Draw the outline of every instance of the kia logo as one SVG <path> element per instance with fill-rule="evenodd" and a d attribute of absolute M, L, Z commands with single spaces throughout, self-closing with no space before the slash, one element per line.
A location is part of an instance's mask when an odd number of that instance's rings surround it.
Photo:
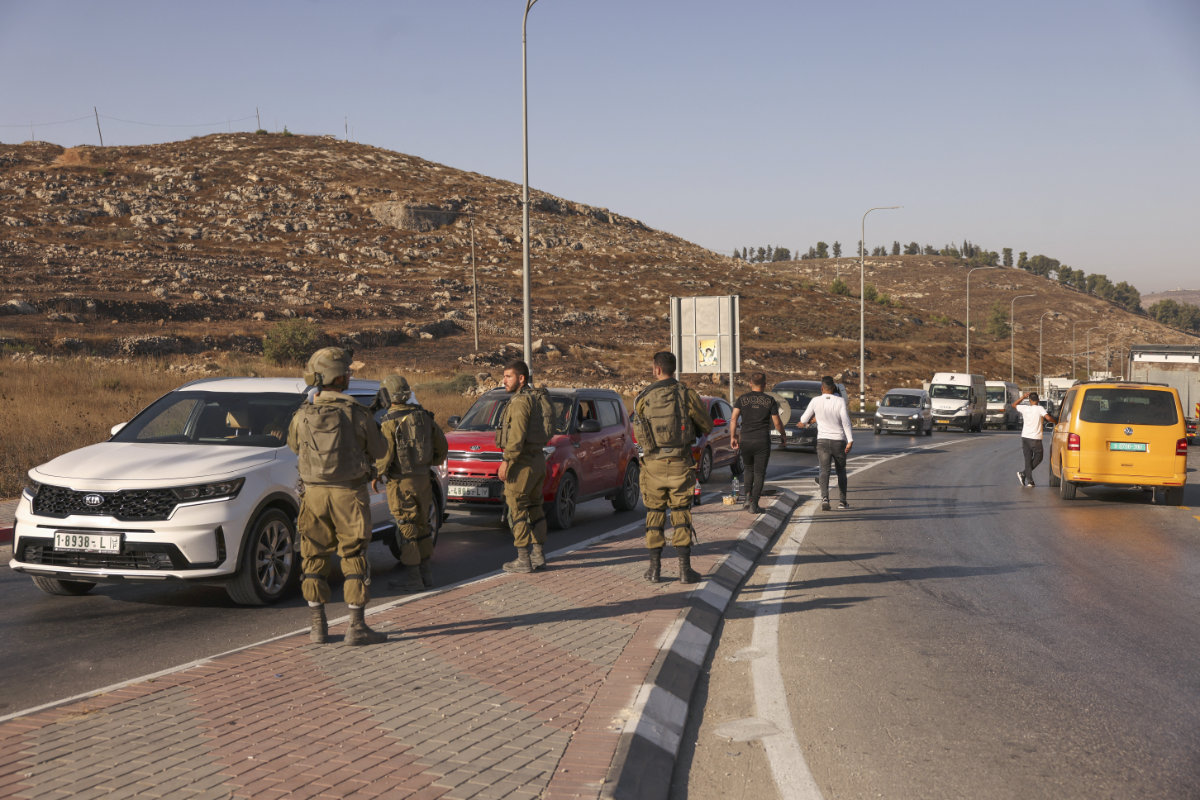
<path fill-rule="evenodd" d="M 481 446 L 479 445 L 471 445 L 470 448 L 471 451 L 479 451 L 481 450 Z"/>
<path fill-rule="evenodd" d="M 98 494 L 88 494 L 83 497 L 84 504 L 90 507 L 96 507 L 102 505 L 104 502 L 104 498 Z"/>
<path fill-rule="evenodd" d="M 1130 436 L 1133 435 L 1133 429 L 1130 427 L 1125 427 L 1123 431 L 1126 436 Z"/>

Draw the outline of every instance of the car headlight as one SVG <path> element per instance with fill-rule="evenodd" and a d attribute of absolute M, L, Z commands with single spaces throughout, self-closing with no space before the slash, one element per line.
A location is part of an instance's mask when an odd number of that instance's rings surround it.
<path fill-rule="evenodd" d="M 875 418 L 878 419 L 882 419 L 883 415 L 879 412 L 877 411 L 875 415 Z"/>
<path fill-rule="evenodd" d="M 545 446 L 541 449 L 545 457 L 549 458 L 555 454 L 557 448 L 554 446 Z"/>
<path fill-rule="evenodd" d="M 34 499 L 41 487 L 41 484 L 35 481 L 29 480 L 27 484 L 22 487 L 22 495 L 31 501 Z"/>
<path fill-rule="evenodd" d="M 191 502 L 220 499 L 229 499 L 237 496 L 245 481 L 243 477 L 225 481 L 177 487 L 173 487 L 170 491 L 182 502 Z"/>

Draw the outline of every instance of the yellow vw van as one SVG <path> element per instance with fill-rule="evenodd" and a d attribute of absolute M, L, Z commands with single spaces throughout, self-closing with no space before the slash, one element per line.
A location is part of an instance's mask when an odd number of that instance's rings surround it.
<path fill-rule="evenodd" d="M 1154 502 L 1181 506 L 1186 478 L 1187 443 L 1184 416 L 1177 391 L 1163 384 L 1103 380 L 1076 383 L 1065 395 L 1053 433 L 1049 458 L 1050 486 L 1059 488 L 1062 499 L 1074 499 L 1078 486 L 1097 485 L 1139 487 L 1150 491 Z"/>

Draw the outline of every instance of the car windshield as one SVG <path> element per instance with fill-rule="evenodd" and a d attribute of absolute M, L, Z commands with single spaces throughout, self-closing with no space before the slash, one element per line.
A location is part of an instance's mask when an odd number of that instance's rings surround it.
<path fill-rule="evenodd" d="M 791 409 L 802 412 L 807 409 L 808 405 L 815 395 L 811 393 L 801 390 L 782 388 L 773 389 L 773 393 L 781 397 L 786 400 Z"/>
<path fill-rule="evenodd" d="M 987 389 L 986 394 L 987 402 L 992 403 L 1006 403 L 1007 399 L 1007 391 L 1003 388 L 997 388 L 995 389 Z"/>
<path fill-rule="evenodd" d="M 1173 393 L 1159 390 L 1126 388 L 1094 388 L 1086 390 L 1080 409 L 1079 417 L 1082 421 L 1108 424 L 1169 426 L 1179 423 Z"/>
<path fill-rule="evenodd" d="M 305 400 L 305 395 L 298 393 L 227 393 L 200 391 L 177 391 L 164 396 L 140 413 L 112 437 L 113 442 L 220 445 L 261 447 L 280 447 L 286 444 L 288 426 L 295 410 Z"/>
<path fill-rule="evenodd" d="M 883 399 L 881 405 L 885 407 L 900 408 L 919 408 L 921 404 L 921 398 L 917 395 L 895 394 L 887 394 Z"/>
<path fill-rule="evenodd" d="M 931 398 L 948 399 L 967 400 L 969 395 L 969 387 L 962 385 L 957 385 L 935 384 L 930 389 L 930 394 Z"/>
<path fill-rule="evenodd" d="M 509 401 L 509 394 L 482 397 L 474 403 L 456 427 L 456 431 L 474 431 L 479 432 L 494 431 L 499 425 L 503 412 Z M 555 412 L 555 434 L 565 432 L 572 404 L 570 398 L 557 396 L 550 396 L 551 402 Z"/>

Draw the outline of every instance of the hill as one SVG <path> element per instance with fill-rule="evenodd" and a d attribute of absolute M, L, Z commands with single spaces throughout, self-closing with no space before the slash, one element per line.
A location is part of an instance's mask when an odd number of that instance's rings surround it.
<path fill-rule="evenodd" d="M 1172 300 L 1178 303 L 1184 303 L 1195 306 L 1200 307 L 1200 289 L 1177 289 L 1144 295 L 1141 298 L 1142 307 L 1147 309 L 1155 303 L 1164 300 Z"/>
<path fill-rule="evenodd" d="M 430 373 L 494 371 L 521 336 L 521 186 L 390 151 L 328 138 L 223 133 L 159 146 L 63 148 L 43 142 L 0 146 L 0 341 L 9 352 L 211 358 L 222 350 L 258 351 L 264 332 L 282 318 L 316 319 L 331 338 L 353 345 L 366 361 Z M 859 300 L 829 290 L 836 273 L 849 273 L 857 295 L 857 258 L 750 264 L 717 254 L 612 211 L 534 191 L 531 198 L 531 250 L 535 372 L 552 385 L 582 381 L 630 390 L 648 382 L 648 356 L 668 343 L 668 299 L 675 295 L 741 295 L 744 370 L 761 367 L 773 377 L 837 374 L 858 392 Z M 1134 341 L 1195 341 L 1096 298 L 1014 268 L 975 272 L 971 288 L 971 367 L 991 378 L 1010 374 L 1010 340 L 984 332 L 993 303 L 1008 311 L 1013 295 L 1037 294 L 1017 302 L 1016 376 L 1030 383 L 1038 371 L 1038 319 L 1044 313 L 1044 372 L 1068 372 L 1073 350 L 1083 371 L 1086 330 L 1092 328 L 1093 369 L 1100 363 L 1104 335 L 1113 350 Z M 932 255 L 867 258 L 867 281 L 893 302 L 866 304 L 868 394 L 919 381 L 937 370 L 964 367 L 966 262 Z M 472 249 L 477 280 L 480 347 L 474 348 Z"/>

